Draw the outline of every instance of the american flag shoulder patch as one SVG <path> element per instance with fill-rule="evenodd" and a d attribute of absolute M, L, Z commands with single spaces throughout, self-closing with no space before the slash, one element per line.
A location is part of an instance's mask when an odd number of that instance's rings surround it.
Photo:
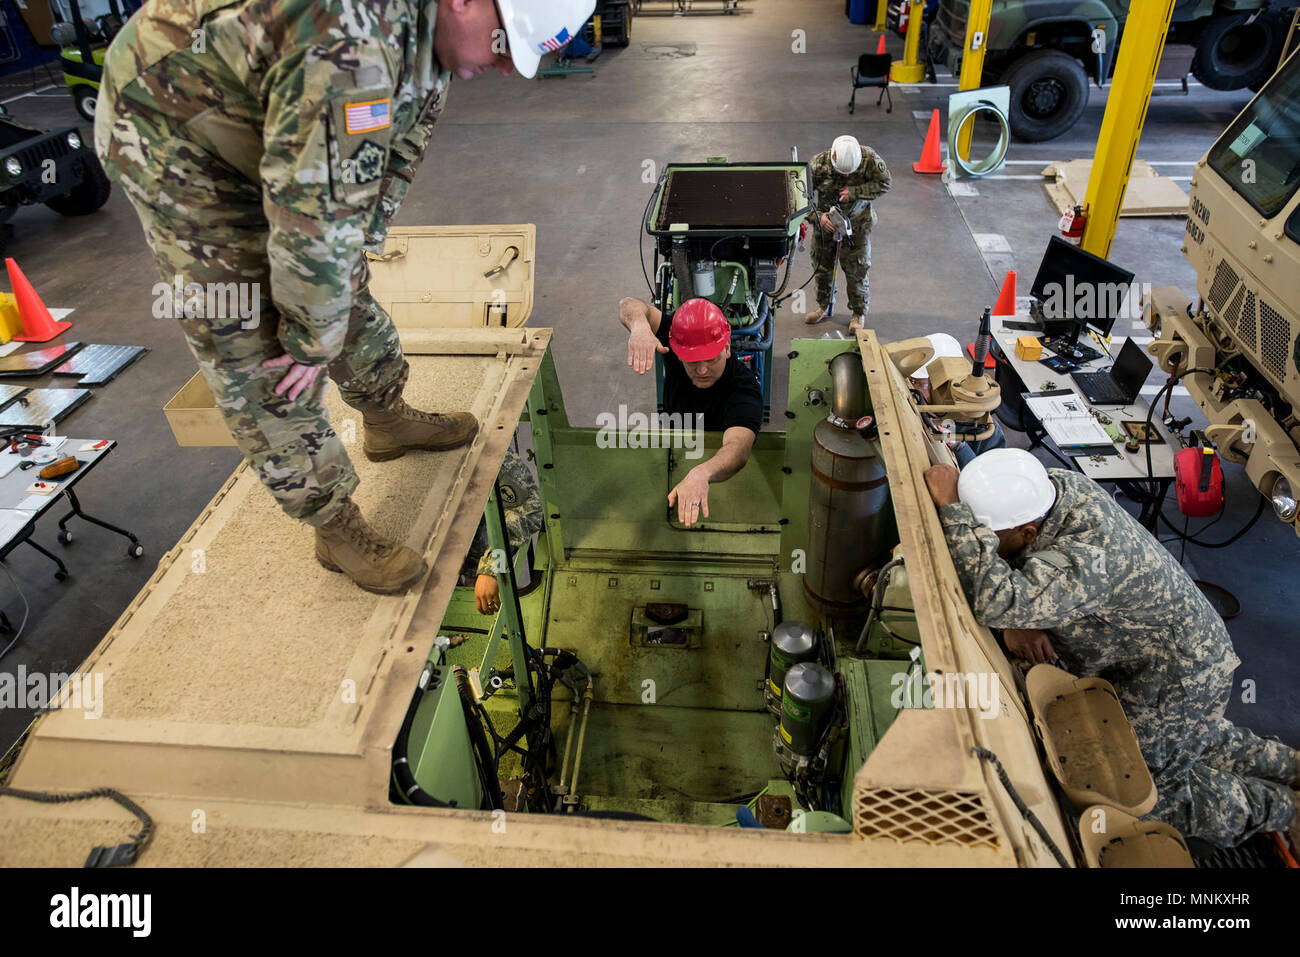
<path fill-rule="evenodd" d="M 539 53 L 555 52 L 565 45 L 572 38 L 566 28 L 562 28 L 558 34 L 551 38 L 538 44 Z"/>
<path fill-rule="evenodd" d="M 346 104 L 346 129 L 348 134 L 363 134 L 388 128 L 391 124 L 391 99 L 383 99 L 357 103 Z"/>

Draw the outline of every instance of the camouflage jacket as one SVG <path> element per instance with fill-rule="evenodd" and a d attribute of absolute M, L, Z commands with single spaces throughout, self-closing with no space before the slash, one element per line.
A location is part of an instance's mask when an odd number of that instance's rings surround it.
<path fill-rule="evenodd" d="M 506 522 L 506 529 L 513 555 L 517 556 L 521 549 L 526 549 L 533 535 L 540 531 L 543 525 L 542 506 L 537 482 L 525 461 L 513 448 L 507 448 L 497 481 Z M 480 523 L 462 572 L 472 571 L 478 575 L 494 575 L 496 569 L 485 520 Z"/>
<path fill-rule="evenodd" d="M 888 192 L 892 185 L 891 176 L 883 160 L 870 147 L 862 146 L 863 158 L 857 170 L 846 176 L 836 171 L 830 161 L 830 149 L 817 154 L 810 161 L 812 187 L 816 195 L 814 208 L 818 217 L 837 204 L 847 214 L 851 205 L 857 201 L 866 201 L 864 207 L 850 220 L 856 232 L 869 230 L 877 221 L 871 202 Z M 846 186 L 851 190 L 849 203 L 842 203 L 839 198 L 840 190 Z"/>
<path fill-rule="evenodd" d="M 176 140 L 191 143 L 216 156 L 262 197 L 273 300 L 280 315 L 279 342 L 296 361 L 321 365 L 341 352 L 351 305 L 351 278 L 364 249 L 377 251 L 416 171 L 443 105 L 450 78 L 432 53 L 437 0 L 153 0 L 131 18 L 106 54 L 104 81 L 97 106 L 96 149 L 115 179 L 125 166 L 157 183 L 156 203 L 166 203 L 166 159 Z"/>
<path fill-rule="evenodd" d="M 1050 469 L 1048 473 L 1059 494 L 1035 542 L 1008 562 L 997 556 L 998 538 L 989 528 L 978 525 L 970 508 L 962 502 L 941 507 L 938 513 L 961 583 L 977 620 L 988 627 L 1046 630 L 1065 668 L 1076 675 L 1101 677 L 1113 683 L 1154 771 L 1174 759 L 1176 739 L 1196 736 L 1226 691 L 1231 674 L 1239 663 L 1222 620 L 1175 558 L 1104 490 L 1086 476 L 1068 470 Z"/>

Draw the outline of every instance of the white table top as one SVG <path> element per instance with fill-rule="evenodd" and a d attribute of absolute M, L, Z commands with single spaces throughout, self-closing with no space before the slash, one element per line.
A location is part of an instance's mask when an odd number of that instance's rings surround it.
<path fill-rule="evenodd" d="M 15 467 L 22 458 L 9 451 L 6 443 L 0 443 L 0 500 L 0 548 L 9 544 L 32 521 L 47 512 L 61 499 L 66 488 L 75 484 L 115 447 L 115 440 L 72 438 L 59 436 L 61 440 L 56 450 L 57 457 L 74 456 L 83 463 L 80 468 L 61 479 L 45 480 L 56 488 L 49 494 L 34 494 L 28 491 L 30 486 L 39 481 L 38 467 L 25 471 Z M 104 440 L 105 445 L 97 449 L 82 448 Z"/>
<path fill-rule="evenodd" d="M 1005 328 L 1002 320 L 1032 321 L 1026 312 L 1013 317 L 992 317 L 992 335 L 1006 359 L 1023 381 L 1027 392 L 1046 391 L 1048 387 L 1073 391 L 1085 405 L 1090 405 L 1069 373 L 1058 373 L 1037 361 L 1025 361 L 1015 354 L 1015 340 L 1021 336 L 1037 336 L 1032 332 Z M 1105 456 L 1102 462 L 1097 462 L 1087 455 L 1070 457 L 1080 471 L 1097 481 L 1144 480 L 1148 478 L 1145 446 L 1134 452 L 1128 452 L 1121 441 L 1115 444 L 1120 456 Z M 1151 477 L 1166 479 L 1173 478 L 1173 454 L 1182 448 L 1175 436 L 1164 426 L 1159 410 L 1152 418 L 1152 425 L 1166 440 L 1151 447 Z M 1140 396 L 1132 404 L 1123 407 L 1107 405 L 1098 409 L 1117 425 L 1124 420 L 1146 421 L 1150 404 Z M 1123 337 L 1115 337 L 1111 343 L 1111 354 L 1081 365 L 1077 371 L 1096 372 L 1107 370 L 1124 341 Z M 1080 343 L 1097 348 L 1098 344 L 1089 337 L 1081 336 Z M 1153 366 L 1152 375 L 1158 379 L 1161 375 L 1158 366 Z M 1051 356 L 1050 350 L 1044 349 L 1044 356 Z"/>

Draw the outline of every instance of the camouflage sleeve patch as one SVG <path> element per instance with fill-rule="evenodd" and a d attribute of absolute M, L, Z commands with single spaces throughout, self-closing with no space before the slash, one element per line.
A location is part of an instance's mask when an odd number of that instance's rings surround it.
<path fill-rule="evenodd" d="M 892 187 L 892 178 L 886 165 L 879 155 L 869 148 L 864 148 L 863 163 L 853 175 L 854 184 L 851 188 L 851 198 L 855 200 L 873 200 L 889 192 Z"/>
<path fill-rule="evenodd" d="M 273 300 L 281 315 L 279 339 L 286 352 L 299 362 L 322 365 L 336 357 L 343 346 L 351 305 L 351 279 L 377 205 L 392 134 L 394 84 L 387 51 L 377 39 L 364 38 L 308 48 L 300 55 L 282 60 L 268 73 L 266 117 L 263 132 L 264 153 L 260 170 L 270 231 L 268 246 Z"/>

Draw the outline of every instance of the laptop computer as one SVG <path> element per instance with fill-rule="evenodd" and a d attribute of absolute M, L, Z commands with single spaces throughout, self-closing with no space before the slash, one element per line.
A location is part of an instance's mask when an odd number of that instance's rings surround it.
<path fill-rule="evenodd" d="M 1093 405 L 1129 405 L 1135 401 L 1154 364 L 1144 351 L 1132 338 L 1127 338 L 1110 369 L 1104 372 L 1075 372 L 1070 375 L 1088 402 Z"/>

